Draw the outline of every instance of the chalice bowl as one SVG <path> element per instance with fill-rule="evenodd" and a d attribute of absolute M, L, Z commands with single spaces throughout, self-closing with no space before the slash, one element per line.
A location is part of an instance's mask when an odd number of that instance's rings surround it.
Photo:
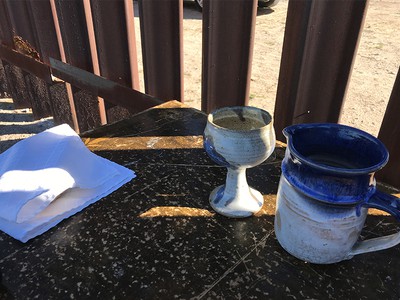
<path fill-rule="evenodd" d="M 259 211 L 262 207 L 263 203 L 263 198 L 260 192 L 253 188 L 249 187 L 246 177 L 246 169 L 260 164 L 268 158 L 272 153 L 275 147 L 275 133 L 273 128 L 271 115 L 267 112 L 258 108 L 248 106 L 238 107 L 226 107 L 216 110 L 208 115 L 207 124 L 204 133 L 204 148 L 213 161 L 222 166 L 226 167 L 228 171 L 225 184 L 217 187 L 211 192 L 209 200 L 212 207 L 215 211 L 227 217 L 240 218 L 248 217 Z"/>

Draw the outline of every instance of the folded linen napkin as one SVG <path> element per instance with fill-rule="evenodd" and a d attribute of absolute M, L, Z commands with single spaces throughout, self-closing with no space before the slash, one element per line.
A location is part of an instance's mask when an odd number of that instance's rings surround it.
<path fill-rule="evenodd" d="M 24 242 L 46 231 L 58 223 L 112 192 L 135 177 L 135 173 L 124 167 L 96 155 L 87 149 L 79 137 L 67 124 L 54 127 L 18 143 L 0 155 L 0 229 L 20 241 Z"/>

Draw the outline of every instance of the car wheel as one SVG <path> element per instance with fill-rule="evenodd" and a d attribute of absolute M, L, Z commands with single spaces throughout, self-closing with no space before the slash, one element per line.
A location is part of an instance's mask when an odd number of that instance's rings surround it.
<path fill-rule="evenodd" d="M 267 8 L 275 6 L 279 1 L 280 0 L 262 0 L 258 1 L 258 6 L 261 7 Z"/>
<path fill-rule="evenodd" d="M 196 5 L 200 11 L 201 9 L 202 11 L 203 5 L 203 0 L 195 0 Z"/>

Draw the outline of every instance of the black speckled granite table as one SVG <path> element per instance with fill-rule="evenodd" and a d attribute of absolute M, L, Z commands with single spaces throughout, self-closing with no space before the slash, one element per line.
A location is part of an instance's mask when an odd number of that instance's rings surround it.
<path fill-rule="evenodd" d="M 215 165 L 207 156 L 202 147 L 202 135 L 207 117 L 202 113 L 173 101 L 120 122 L 81 135 L 87 146 L 97 154 L 135 170 L 137 178 L 83 211 L 71 217 L 49 231 L 25 244 L 19 242 L 0 232 L 0 271 L 2 275 L 0 298 L 32 299 L 246 299 L 400 299 L 400 247 L 355 257 L 351 260 L 331 265 L 312 265 L 294 258 L 282 249 L 275 238 L 273 227 L 275 204 L 283 147 L 278 145 L 272 157 L 258 167 L 248 170 L 248 182 L 264 194 L 265 202 L 262 211 L 253 217 L 240 220 L 231 219 L 215 214 L 208 204 L 208 194 L 215 186 L 224 182 L 226 169 Z M 367 222 L 363 237 L 371 237 L 394 232 L 398 229 L 394 219 L 385 215 L 375 215 L 373 211 Z"/>

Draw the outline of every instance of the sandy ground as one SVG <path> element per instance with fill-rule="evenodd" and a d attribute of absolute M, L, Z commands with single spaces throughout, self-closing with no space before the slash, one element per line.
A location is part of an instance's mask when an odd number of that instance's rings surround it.
<path fill-rule="evenodd" d="M 351 125 L 377 135 L 400 63 L 400 0 L 371 0 L 369 6 L 346 98 L 342 112 L 341 123 Z M 261 107 L 273 113 L 276 93 L 288 0 L 282 0 L 271 10 L 259 8 L 257 17 L 250 94 L 250 105 Z M 195 9 L 194 1 L 184 0 L 184 77 L 185 103 L 196 108 L 201 108 L 201 56 L 202 26 L 201 13 Z M 33 121 L 30 109 L 14 110 L 11 99 L 1 99 L 0 104 L 0 153 L 19 140 L 53 126 L 52 119 Z M 139 59 L 139 71 L 142 72 L 138 12 L 135 6 L 135 23 L 138 40 L 137 44 Z M 144 91 L 142 79 L 140 90 Z"/>

